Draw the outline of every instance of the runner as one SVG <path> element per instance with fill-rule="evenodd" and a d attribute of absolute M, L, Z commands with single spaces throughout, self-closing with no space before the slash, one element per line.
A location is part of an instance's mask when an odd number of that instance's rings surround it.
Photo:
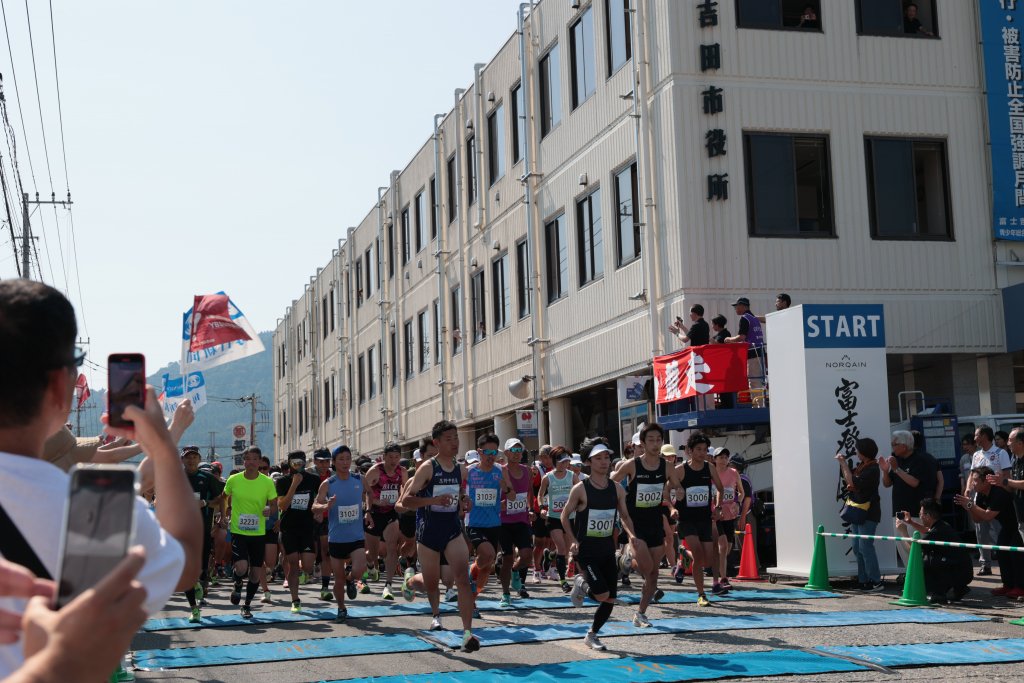
<path fill-rule="evenodd" d="M 712 566 L 714 582 L 717 583 L 718 568 L 713 565 L 711 486 L 715 486 L 720 496 L 723 488 L 715 468 L 706 461 L 710 440 L 701 433 L 695 432 L 688 438 L 687 447 L 689 461 L 678 466 L 675 471 L 679 534 L 684 540 L 693 557 L 692 575 L 698 591 L 698 605 L 705 607 L 710 605 L 704 590 L 704 567 Z"/>
<path fill-rule="evenodd" d="M 425 587 L 434 616 L 439 615 L 440 596 L 438 586 L 442 552 L 450 564 L 458 592 L 458 606 L 464 630 L 462 648 L 469 653 L 480 648 L 479 640 L 472 634 L 472 623 L 475 601 L 469 582 L 468 567 L 468 555 L 459 520 L 462 483 L 466 480 L 465 467 L 457 464 L 454 459 L 458 451 L 458 430 L 454 423 L 444 420 L 435 424 L 432 430 L 432 439 L 439 452 L 419 469 L 400 499 L 401 505 L 407 509 L 423 509 L 422 524 L 417 528 L 418 553 L 423 572 Z M 406 579 L 411 578 L 409 568 L 406 572 Z"/>
<path fill-rule="evenodd" d="M 366 557 L 364 550 L 363 511 L 364 483 L 360 475 L 351 473 L 352 457 L 350 449 L 346 446 L 339 446 L 334 451 L 334 474 L 320 484 L 313 510 L 325 515 L 328 520 L 329 529 L 327 546 L 335 582 L 334 591 L 338 606 L 335 624 L 344 622 L 348 615 L 345 603 L 345 594 L 350 599 L 355 599 L 357 594 L 355 580 L 365 571 Z M 351 562 L 351 572 L 346 574 L 346 560 Z"/>
<path fill-rule="evenodd" d="M 500 514 L 502 499 L 515 498 L 515 493 L 506 471 L 495 463 L 499 445 L 498 437 L 493 434 L 485 434 L 478 438 L 479 462 L 469 467 L 467 471 L 467 493 L 470 506 L 467 522 L 467 532 L 476 554 L 476 559 L 470 570 L 471 577 L 476 583 L 476 596 L 482 592 L 493 570 L 501 533 L 501 518 Z"/>
<path fill-rule="evenodd" d="M 633 624 L 638 627 L 652 626 L 646 615 L 646 609 L 652 600 L 660 599 L 663 594 L 657 587 L 660 565 L 665 555 L 664 541 L 665 537 L 662 509 L 671 489 L 675 488 L 674 475 L 661 455 L 666 432 L 659 424 L 651 422 L 640 430 L 641 450 L 615 471 L 610 479 L 617 483 L 628 477 L 627 505 L 637 533 L 622 556 L 622 565 L 627 568 L 635 558 L 639 573 L 644 579 L 639 606 L 633 618 Z"/>
<path fill-rule="evenodd" d="M 395 507 L 399 494 L 407 479 L 407 472 L 398 466 L 402 456 L 399 444 L 391 442 L 385 446 L 382 462 L 373 465 L 362 480 L 371 507 L 366 513 L 364 527 L 367 551 L 367 562 L 370 580 L 379 580 L 378 560 L 380 553 L 381 540 L 385 540 L 385 577 L 382 598 L 386 600 L 394 600 L 391 585 L 398 559 L 399 534 L 398 529 L 398 516 Z"/>
<path fill-rule="evenodd" d="M 567 547 L 561 522 L 561 513 L 573 487 L 577 482 L 575 474 L 568 470 L 568 465 L 571 460 L 571 455 L 568 450 L 561 446 L 557 446 L 551 452 L 552 461 L 556 463 L 555 470 L 546 474 L 542 479 L 538 493 L 538 497 L 546 501 L 546 508 L 541 508 L 546 511 L 547 527 L 556 551 L 556 565 L 559 583 L 564 593 L 570 592 L 571 588 L 565 578 L 567 563 L 566 557 Z"/>
<path fill-rule="evenodd" d="M 728 559 L 737 531 L 736 523 L 740 510 L 740 504 L 744 498 L 742 485 L 738 471 L 730 467 L 730 450 L 723 448 L 717 448 L 714 453 L 715 468 L 722 484 L 722 492 L 716 499 L 716 506 L 719 510 L 717 523 L 718 531 L 717 549 L 718 571 L 720 578 L 720 585 L 711 590 L 716 594 L 732 588 L 728 577 Z"/>
<path fill-rule="evenodd" d="M 224 488 L 224 494 L 230 496 L 231 516 L 230 526 L 233 569 L 234 589 L 230 596 L 231 604 L 238 605 L 241 601 L 241 583 L 248 574 L 244 605 L 240 608 L 243 619 L 252 619 L 251 603 L 263 576 L 265 519 L 277 511 L 278 503 L 276 492 L 272 480 L 258 471 L 262 453 L 258 447 L 252 445 L 243 452 L 244 470 L 229 477 Z"/>
<path fill-rule="evenodd" d="M 606 651 L 597 634 L 610 616 L 616 601 L 618 569 L 616 562 L 613 534 L 617 516 L 625 533 L 635 542 L 634 529 L 626 503 L 626 492 L 609 479 L 611 449 L 599 442 L 586 454 L 591 468 L 588 479 L 574 486 L 561 514 L 563 529 L 570 543 L 570 550 L 580 564 L 581 572 L 575 576 L 571 598 L 575 607 L 582 606 L 585 594 L 599 603 L 591 628 L 584 638 L 585 645 L 594 650 Z M 575 522 L 570 517 L 576 513 Z"/>
<path fill-rule="evenodd" d="M 287 568 L 287 580 L 292 602 L 291 613 L 300 613 L 302 609 L 298 588 L 312 572 L 316 539 L 316 526 L 311 508 L 321 483 L 319 477 L 305 471 L 307 457 L 303 451 L 294 451 L 288 454 L 287 461 L 290 467 L 290 472 L 277 481 L 277 489 L 279 497 L 281 539 Z M 302 572 L 300 576 L 300 560 Z"/>
<path fill-rule="evenodd" d="M 332 572 L 332 561 L 328 554 L 329 536 L 328 512 L 314 512 L 313 517 L 316 525 L 317 551 L 321 575 L 321 600 L 328 601 L 333 599 L 330 589 L 330 583 Z M 318 448 L 313 454 L 316 473 L 322 483 L 332 476 L 332 454 L 327 448 Z"/>
<path fill-rule="evenodd" d="M 531 521 L 534 540 L 533 563 L 534 568 L 532 582 L 537 585 L 541 582 L 542 572 L 546 572 L 548 568 L 544 564 L 544 560 L 551 545 L 551 541 L 546 519 L 541 510 L 541 498 L 535 494 L 531 511 Z M 544 475 L 553 470 L 553 466 L 550 454 L 553 448 L 549 445 L 543 445 L 537 454 L 537 458 L 532 467 L 532 486 L 535 493 L 539 491 Z"/>
<path fill-rule="evenodd" d="M 500 541 L 503 558 L 500 573 L 502 589 L 501 607 L 511 607 L 511 590 L 515 590 L 520 598 L 530 598 L 525 586 L 526 578 L 532 554 L 533 539 L 531 531 L 530 515 L 534 502 L 534 492 L 531 470 L 521 464 L 524 448 L 522 442 L 515 438 L 511 438 L 506 441 L 504 450 L 508 465 L 506 469 L 507 476 L 514 490 L 514 495 L 509 496 L 501 510 L 500 518 L 502 523 Z M 519 553 L 513 567 L 513 552 Z"/>
<path fill-rule="evenodd" d="M 275 511 L 266 521 L 266 526 L 264 560 L 264 575 L 261 581 L 262 596 L 260 601 L 266 604 L 272 604 L 273 600 L 269 586 L 269 582 L 275 580 L 280 554 L 280 511 Z M 278 471 L 272 472 L 268 457 L 264 457 L 259 471 L 271 477 L 276 489 L 277 483 L 283 475 Z"/>
<path fill-rule="evenodd" d="M 200 608 L 206 604 L 205 598 L 209 590 L 209 566 L 213 543 L 212 533 L 214 509 L 222 509 L 224 498 L 224 485 L 211 473 L 199 469 L 201 456 L 198 446 L 184 446 L 181 455 L 186 475 L 193 491 L 201 512 L 203 524 L 201 567 L 199 582 L 185 593 L 191 612 L 189 623 L 200 623 L 201 617 Z"/>

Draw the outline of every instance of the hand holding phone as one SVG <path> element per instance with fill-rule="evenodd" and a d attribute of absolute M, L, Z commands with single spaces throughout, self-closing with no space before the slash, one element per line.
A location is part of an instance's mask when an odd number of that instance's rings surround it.
<path fill-rule="evenodd" d="M 130 427 L 134 423 L 124 416 L 125 409 L 132 405 L 142 409 L 145 405 L 145 392 L 146 388 L 144 355 L 135 353 L 120 353 L 108 355 L 108 425 L 115 427 Z"/>

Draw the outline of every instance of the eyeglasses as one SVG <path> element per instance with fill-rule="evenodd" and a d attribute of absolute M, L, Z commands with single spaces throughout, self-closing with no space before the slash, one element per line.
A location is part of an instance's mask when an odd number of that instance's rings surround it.
<path fill-rule="evenodd" d="M 62 364 L 59 367 L 77 368 L 83 365 L 86 355 L 85 350 L 78 346 L 75 346 L 72 353 L 70 361 Z"/>
<path fill-rule="evenodd" d="M 525 450 L 521 447 L 514 447 L 508 450 L 511 452 L 514 453 L 521 453 Z"/>
<path fill-rule="evenodd" d="M 493 456 L 497 456 L 499 452 L 498 450 L 492 449 L 486 449 L 482 451 L 483 456 L 484 455 Z"/>

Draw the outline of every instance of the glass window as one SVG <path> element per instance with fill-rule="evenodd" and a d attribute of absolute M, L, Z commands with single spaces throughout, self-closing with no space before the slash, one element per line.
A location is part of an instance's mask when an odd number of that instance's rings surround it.
<path fill-rule="evenodd" d="M 738 24 L 741 28 L 821 30 L 821 0 L 737 0 L 737 12 Z"/>
<path fill-rule="evenodd" d="M 455 221 L 457 217 L 457 160 L 454 154 L 448 159 L 447 166 L 447 198 L 448 218 L 449 224 Z"/>
<path fill-rule="evenodd" d="M 426 231 L 427 222 L 425 198 L 422 191 L 416 195 L 414 200 L 415 216 L 416 252 L 417 254 L 425 247 L 428 242 Z"/>
<path fill-rule="evenodd" d="M 945 145 L 942 141 L 889 138 L 867 138 L 866 146 L 872 237 L 886 239 L 952 239 L 947 163 Z"/>
<path fill-rule="evenodd" d="M 410 209 L 407 205 L 401 212 L 401 236 L 402 264 L 404 265 L 408 263 L 411 257 L 410 213 Z"/>
<path fill-rule="evenodd" d="M 637 166 L 635 162 L 615 175 L 615 206 L 617 210 L 616 233 L 616 260 L 617 266 L 621 266 L 637 258 L 641 252 L 640 227 L 641 218 L 635 201 L 638 191 Z"/>
<path fill-rule="evenodd" d="M 439 299 L 433 300 L 433 309 L 434 327 L 433 332 L 434 360 L 435 364 L 440 364 L 441 356 L 441 336 L 440 332 L 442 327 L 441 314 L 439 306 Z"/>
<path fill-rule="evenodd" d="M 579 264 L 579 281 L 581 286 L 602 276 L 603 272 L 603 244 L 601 220 L 600 189 L 592 193 L 577 203 L 577 236 Z"/>
<path fill-rule="evenodd" d="M 556 301 L 567 293 L 568 266 L 568 254 L 565 230 L 565 218 L 563 213 L 545 224 L 547 299 L 549 303 Z"/>
<path fill-rule="evenodd" d="M 431 240 L 436 239 L 437 235 L 439 211 L 437 189 L 437 180 L 436 176 L 432 176 L 429 181 L 430 203 L 430 232 Z"/>
<path fill-rule="evenodd" d="M 415 373 L 415 365 L 414 361 L 415 357 L 415 340 L 413 334 L 413 324 L 412 319 L 405 321 L 403 328 L 404 336 L 404 352 L 405 374 L 406 379 L 412 378 Z"/>
<path fill-rule="evenodd" d="M 532 298 L 530 294 L 531 283 L 528 242 L 524 239 L 516 243 L 516 274 L 518 313 L 519 320 L 531 314 Z"/>
<path fill-rule="evenodd" d="M 376 396 L 377 384 L 376 380 L 377 378 L 375 352 L 374 348 L 371 346 L 367 351 L 367 367 L 369 391 L 368 392 L 370 400 Z"/>
<path fill-rule="evenodd" d="M 856 0 L 856 9 L 858 33 L 866 35 L 877 35 L 911 37 L 937 37 L 939 33 L 935 0 L 918 0 L 914 3 L 903 0 Z"/>
<path fill-rule="evenodd" d="M 525 125 L 525 113 L 524 92 L 520 84 L 518 82 L 512 89 L 510 98 L 512 109 L 512 142 L 513 164 L 517 163 L 524 157 L 526 140 Z"/>
<path fill-rule="evenodd" d="M 328 296 L 324 295 L 322 299 L 322 311 L 321 318 L 322 338 L 326 340 L 329 330 L 329 319 Z"/>
<path fill-rule="evenodd" d="M 350 410 L 354 407 L 354 401 L 355 393 L 353 389 L 353 385 L 354 381 L 353 376 L 353 367 L 351 362 L 349 362 L 347 375 L 348 385 L 348 406 Z"/>
<path fill-rule="evenodd" d="M 358 258 L 354 262 L 355 268 L 355 274 L 354 274 L 356 290 L 356 298 L 357 308 L 362 306 L 363 301 L 363 289 L 362 266 L 362 259 Z"/>
<path fill-rule="evenodd" d="M 505 127 L 504 106 L 499 104 L 488 117 L 488 158 L 489 186 L 493 184 L 505 174 Z"/>
<path fill-rule="evenodd" d="M 492 262 L 493 323 L 493 329 L 496 331 L 504 328 L 508 325 L 511 311 L 511 295 L 508 274 L 508 253 L 506 251 Z"/>
<path fill-rule="evenodd" d="M 391 386 L 397 386 L 398 368 L 398 358 L 397 333 L 393 329 L 390 333 L 390 372 Z"/>
<path fill-rule="evenodd" d="M 388 272 L 389 278 L 393 279 L 395 274 L 396 262 L 396 250 L 395 227 L 393 221 L 389 221 L 387 225 L 387 233 L 386 238 L 388 254 Z"/>
<path fill-rule="evenodd" d="M 559 47 L 556 43 L 540 61 L 539 68 L 541 134 L 541 138 L 547 135 L 561 120 L 560 64 L 559 53 Z"/>
<path fill-rule="evenodd" d="M 608 73 L 611 74 L 615 72 L 631 58 L 631 22 L 632 18 L 629 9 L 630 0 L 606 0 L 608 59 Z"/>
<path fill-rule="evenodd" d="M 486 303 L 485 292 L 484 270 L 482 269 L 471 275 L 471 305 L 472 321 L 474 333 L 473 338 L 474 342 L 479 342 L 486 338 L 487 332 L 485 310 Z"/>
<path fill-rule="evenodd" d="M 570 49 L 572 84 L 572 106 L 574 110 L 595 92 L 596 84 L 593 19 L 593 11 L 591 6 L 581 13 L 579 20 L 570 29 Z"/>
<path fill-rule="evenodd" d="M 330 321 L 330 331 L 335 331 L 336 313 L 336 300 L 335 289 L 332 287 L 330 291 L 329 298 L 330 313 L 329 317 Z"/>
<path fill-rule="evenodd" d="M 365 358 L 363 354 L 358 355 L 358 399 L 360 404 L 364 403 L 366 399 L 365 388 Z"/>
<path fill-rule="evenodd" d="M 834 234 L 832 197 L 827 137 L 820 136 L 801 136 L 762 134 L 745 134 L 744 139 L 746 158 L 746 176 L 749 234 L 753 236 L 793 237 L 830 236 Z"/>
<path fill-rule="evenodd" d="M 428 311 L 424 310 L 417 313 L 417 331 L 420 342 L 419 365 L 420 373 L 428 368 L 430 364 L 430 337 Z"/>
<path fill-rule="evenodd" d="M 477 160 L 475 135 L 470 135 L 466 141 L 466 163 L 467 175 L 466 179 L 467 187 L 467 205 L 471 205 L 476 201 L 477 185 Z"/>
<path fill-rule="evenodd" d="M 452 354 L 455 355 L 461 351 L 463 338 L 462 325 L 461 286 L 456 286 L 451 291 L 452 349 Z"/>
<path fill-rule="evenodd" d="M 373 257 L 373 249 L 371 245 L 364 254 L 365 266 L 365 295 L 368 300 L 373 292 L 373 284 L 375 280 L 374 274 L 375 268 L 375 260 Z"/>
<path fill-rule="evenodd" d="M 323 414 L 325 423 L 330 420 L 330 379 L 324 379 L 323 400 Z"/>

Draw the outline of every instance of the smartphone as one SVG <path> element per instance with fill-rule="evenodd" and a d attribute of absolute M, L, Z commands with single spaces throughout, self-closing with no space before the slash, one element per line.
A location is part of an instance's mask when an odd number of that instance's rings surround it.
<path fill-rule="evenodd" d="M 126 555 L 134 536 L 134 516 L 136 492 L 136 471 L 131 465 L 78 465 L 70 471 L 70 485 L 61 538 L 55 607 L 60 608 L 105 578 Z"/>
<path fill-rule="evenodd" d="M 143 354 L 131 353 L 111 354 L 108 358 L 108 424 L 115 427 L 132 426 L 132 422 L 123 417 L 124 409 L 131 405 L 144 407 L 146 386 L 145 361 Z"/>

